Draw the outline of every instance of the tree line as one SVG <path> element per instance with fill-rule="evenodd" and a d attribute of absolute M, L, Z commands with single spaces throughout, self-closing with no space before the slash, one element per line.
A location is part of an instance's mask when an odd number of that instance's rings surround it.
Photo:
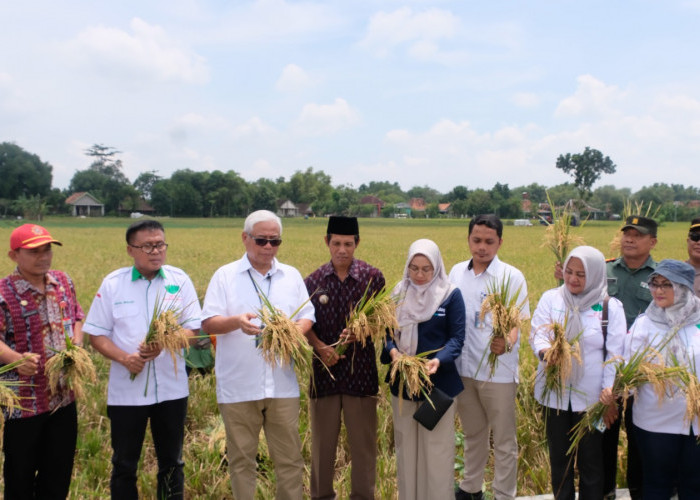
<path fill-rule="evenodd" d="M 45 214 L 63 214 L 71 212 L 64 200 L 74 192 L 88 192 L 105 204 L 106 214 L 115 215 L 138 210 L 143 200 L 155 209 L 156 214 L 179 217 L 241 217 L 257 209 L 277 211 L 279 202 L 286 200 L 309 206 L 315 215 L 336 214 L 366 216 L 373 215 L 378 207 L 373 203 L 363 203 L 363 198 L 374 196 L 384 203 L 380 216 L 391 217 L 402 210 L 395 205 L 417 198 L 424 200 L 425 208 L 411 215 L 419 217 L 440 217 L 440 204 L 450 203 L 449 216 L 464 217 L 480 213 L 494 213 L 503 218 L 520 218 L 536 215 L 538 204 L 547 202 L 547 193 L 554 205 L 562 205 L 571 200 L 586 200 L 582 216 L 588 209 L 596 208 L 607 214 L 621 214 L 626 201 L 650 203 L 659 208 L 658 217 L 663 220 L 691 220 L 700 210 L 690 202 L 700 200 L 700 189 L 676 184 L 655 183 L 633 193 L 630 189 L 606 185 L 591 189 L 601 173 L 613 173 L 615 165 L 598 151 L 588 148 L 580 155 L 561 155 L 554 166 L 574 176 L 574 181 L 548 187 L 536 183 L 514 187 L 497 182 L 491 189 L 473 188 L 459 184 L 444 194 L 428 186 L 416 186 L 404 191 L 397 182 L 373 181 L 356 187 L 349 185 L 333 185 L 331 176 L 312 167 L 296 171 L 288 178 L 245 180 L 235 171 L 195 171 L 191 169 L 176 170 L 168 179 L 153 171 L 143 172 L 132 182 L 125 176 L 119 150 L 97 143 L 84 151 L 90 162 L 87 168 L 75 172 L 66 190 L 52 187 L 52 166 L 35 155 L 10 142 L 0 143 L 0 217 L 21 215 L 30 218 L 39 218 Z M 531 213 L 523 213 L 523 199 L 530 199 Z"/>

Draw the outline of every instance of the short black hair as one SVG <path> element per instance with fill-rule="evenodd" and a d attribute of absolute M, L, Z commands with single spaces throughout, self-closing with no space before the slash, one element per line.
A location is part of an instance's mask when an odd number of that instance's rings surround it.
<path fill-rule="evenodd" d="M 483 225 L 496 231 L 500 240 L 502 238 L 503 228 L 503 224 L 499 217 L 493 214 L 481 214 L 473 217 L 470 221 L 469 226 L 468 235 L 471 235 L 473 229 L 475 225 Z"/>
<path fill-rule="evenodd" d="M 127 244 L 131 244 L 131 239 L 133 235 L 137 232 L 144 230 L 152 231 L 159 230 L 165 232 L 163 225 L 159 221 L 151 219 L 145 219 L 133 223 L 127 228 L 126 233 L 126 240 Z"/>
<path fill-rule="evenodd" d="M 335 233 L 327 233 L 326 236 L 328 242 L 330 242 L 332 235 L 335 234 L 339 236 L 341 236 L 341 234 Z M 359 234 L 354 234 L 354 240 L 356 244 L 358 243 L 360 238 Z"/>

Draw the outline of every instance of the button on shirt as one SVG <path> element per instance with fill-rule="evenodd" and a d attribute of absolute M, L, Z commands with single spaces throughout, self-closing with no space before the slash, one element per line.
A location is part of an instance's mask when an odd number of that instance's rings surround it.
<path fill-rule="evenodd" d="M 648 278 L 656 267 L 656 263 L 650 256 L 642 266 L 636 269 L 631 269 L 624 263 L 624 258 L 620 257 L 606 263 L 606 268 L 608 283 L 608 295 L 618 299 L 622 302 L 625 312 L 627 328 L 629 329 L 638 315 L 645 311 L 652 299 L 651 293 L 648 286 Z"/>
<path fill-rule="evenodd" d="M 200 329 L 201 310 L 195 289 L 189 277 L 182 270 L 165 264 L 151 281 L 147 280 L 133 267 L 125 267 L 110 273 L 103 281 L 91 305 L 83 330 L 91 335 L 108 337 L 118 347 L 128 353 L 134 353 L 145 339 L 154 311 L 158 304 L 180 312 L 179 318 L 184 329 Z M 154 361 L 148 363 L 132 382 L 128 369 L 119 362 L 111 361 L 107 405 L 124 406 L 142 406 L 170 400 L 180 399 L 188 396 L 188 383 L 184 356 L 178 357 L 176 369 L 170 354 L 164 350 Z"/>
<path fill-rule="evenodd" d="M 253 269 L 246 255 L 241 259 L 223 266 L 215 272 L 209 284 L 204 301 L 203 319 L 219 316 L 225 317 L 260 311 L 261 300 L 251 279 L 255 280 L 258 286 L 274 306 L 290 317 L 301 305 L 301 309 L 291 320 L 307 319 L 314 322 L 314 309 L 310 301 L 304 281 L 297 270 L 274 259 L 270 271 L 264 276 Z M 239 329 L 218 336 L 215 367 L 217 387 L 217 399 L 219 403 L 231 403 L 260 400 L 267 398 L 288 398 L 299 397 L 299 389 L 294 369 L 289 366 L 271 365 L 264 361 L 260 350 L 256 345 L 255 336 L 245 334 Z"/>
<path fill-rule="evenodd" d="M 635 425 L 645 430 L 652 432 L 685 435 L 689 435 L 691 424 L 685 420 L 686 404 L 686 399 L 683 392 L 675 389 L 670 395 L 666 395 L 660 405 L 657 396 L 651 384 L 645 384 L 638 388 L 634 401 L 633 420 Z M 662 343 L 669 331 L 669 327 L 654 322 L 647 315 L 642 315 L 635 322 L 628 336 L 629 344 L 625 351 L 625 356 L 628 360 L 632 354 L 649 346 L 657 347 Z M 696 367 L 700 366 L 700 325 L 687 325 L 678 330 L 676 335 L 689 360 Z M 697 436 L 700 431 L 697 417 L 692 420 L 693 435 Z M 698 373 L 689 367 L 689 371 Z"/>
<path fill-rule="evenodd" d="M 490 369 L 487 362 L 493 328 L 491 312 L 487 314 L 482 322 L 479 318 L 482 302 L 488 295 L 489 286 L 502 283 L 504 279 L 510 279 L 510 289 L 512 294 L 519 290 L 517 304 L 521 304 L 521 319 L 530 318 L 527 296 L 527 286 L 523 274 L 516 268 L 499 260 L 496 255 L 484 272 L 476 276 L 471 265 L 471 260 L 456 264 L 449 273 L 449 280 L 460 289 L 465 303 L 466 317 L 466 331 L 461 357 L 455 361 L 460 375 L 482 381 L 505 383 L 518 382 L 519 336 L 510 353 L 505 353 L 499 356 L 494 375 L 490 377 Z"/>
<path fill-rule="evenodd" d="M 577 383 L 567 383 L 561 395 L 550 393 L 545 401 L 542 396 L 544 384 L 544 362 L 539 362 L 535 385 L 535 397 L 541 404 L 555 409 L 568 410 L 570 403 L 572 411 L 581 412 L 598 401 L 602 390 L 613 385 L 615 373 L 615 363 L 604 365 L 603 353 L 604 341 L 601 322 L 603 305 L 599 303 L 579 313 L 584 330 L 579 339 L 579 344 L 583 354 L 583 374 Z M 566 305 L 557 287 L 543 294 L 532 317 L 530 341 L 533 350 L 537 355 L 541 350 L 551 348 L 551 329 L 546 326 L 556 322 L 564 326 L 566 315 Z M 626 331 L 626 327 L 623 307 L 619 300 L 610 297 L 608 304 L 608 330 L 606 343 L 607 353 L 606 360 L 622 355 Z"/>

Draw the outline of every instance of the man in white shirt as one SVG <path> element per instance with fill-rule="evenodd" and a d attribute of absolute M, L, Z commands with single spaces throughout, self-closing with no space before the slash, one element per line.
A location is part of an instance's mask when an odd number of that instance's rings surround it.
<path fill-rule="evenodd" d="M 489 455 L 489 435 L 493 431 L 495 471 L 493 483 L 493 497 L 497 500 L 515 498 L 517 486 L 517 446 L 515 406 L 518 378 L 519 330 L 515 329 L 509 333 L 508 339 L 492 339 L 492 321 L 490 312 L 480 321 L 481 304 L 489 293 L 489 288 L 507 282 L 512 296 L 518 293 L 516 302 L 521 309 L 521 319 L 530 318 L 526 284 L 523 274 L 517 269 L 499 260 L 497 254 L 502 242 L 503 224 L 496 215 L 477 215 L 470 221 L 468 241 L 472 259 L 454 265 L 448 277 L 462 292 L 466 309 L 466 328 L 464 346 L 460 357 L 456 363 L 465 388 L 456 398 L 457 408 L 465 435 L 464 450 L 464 476 L 455 494 L 457 500 L 481 500 L 484 496 L 482 489 L 485 469 Z M 495 372 L 491 375 L 487 360 L 489 352 L 498 355 Z"/>
<path fill-rule="evenodd" d="M 170 353 L 161 352 L 161 346 L 143 343 L 156 308 L 176 310 L 180 323 L 191 337 L 199 330 L 201 312 L 196 292 L 191 280 L 182 270 L 165 264 L 167 248 L 163 226 L 156 220 L 143 220 L 132 224 L 126 231 L 127 251 L 135 265 L 115 270 L 104 279 L 91 305 L 83 330 L 89 334 L 92 346 L 111 361 L 108 389 L 107 410 L 111 425 L 112 461 L 113 467 L 110 484 L 111 496 L 116 499 L 138 499 L 136 474 L 146 428 L 149 420 L 158 462 L 157 498 L 182 499 L 184 494 L 184 478 L 182 452 L 188 395 L 188 383 L 183 355 L 174 366 Z"/>
<path fill-rule="evenodd" d="M 305 335 L 315 320 L 313 307 L 308 300 L 308 293 L 300 273 L 293 267 L 280 263 L 275 257 L 281 243 L 282 225 L 278 216 L 264 209 L 250 214 L 245 221 L 242 239 L 246 252 L 242 258 L 219 268 L 212 277 L 204 300 L 202 328 L 209 334 L 218 334 L 215 367 L 219 408 L 225 425 L 230 477 L 234 497 L 238 500 L 254 500 L 256 485 L 256 458 L 260 429 L 264 429 L 277 480 L 276 499 L 301 500 L 303 493 L 303 475 L 304 465 L 298 428 L 299 404 L 299 389 L 293 366 L 267 363 L 263 358 L 255 338 L 262 333 L 257 311 L 262 307 L 261 291 L 274 306 L 290 317 L 301 306 L 293 319 Z"/>

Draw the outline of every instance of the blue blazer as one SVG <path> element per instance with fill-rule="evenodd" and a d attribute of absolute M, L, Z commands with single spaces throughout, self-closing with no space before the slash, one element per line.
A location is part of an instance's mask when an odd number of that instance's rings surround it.
<path fill-rule="evenodd" d="M 465 306 L 460 289 L 455 289 L 438 308 L 431 319 L 418 325 L 418 336 L 417 353 L 438 349 L 442 349 L 428 356 L 428 358 L 437 358 L 441 361 L 437 372 L 430 377 L 434 385 L 450 396 L 453 397 L 460 393 L 464 388 L 454 361 L 460 356 L 465 338 Z M 393 340 L 388 335 L 380 359 L 383 364 L 390 364 L 391 360 L 389 353 L 391 349 L 397 347 Z M 398 397 L 398 379 L 390 388 L 393 395 Z M 402 399 L 422 400 L 424 397 L 409 398 L 404 389 Z M 389 370 L 384 380 L 389 383 Z"/>

